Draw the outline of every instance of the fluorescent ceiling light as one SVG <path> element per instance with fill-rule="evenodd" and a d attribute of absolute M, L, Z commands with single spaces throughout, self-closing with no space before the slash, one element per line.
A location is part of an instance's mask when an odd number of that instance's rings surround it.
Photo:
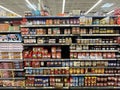
<path fill-rule="evenodd" d="M 36 9 L 29 1 L 30 0 L 25 0 L 28 4 L 33 10 L 37 10 Z"/>
<path fill-rule="evenodd" d="M 104 8 L 108 8 L 114 5 L 113 3 L 106 3 L 100 7 Z"/>
<path fill-rule="evenodd" d="M 28 8 L 33 9 L 29 4 L 27 4 Z M 35 4 L 33 4 L 33 7 L 37 8 Z"/>
<path fill-rule="evenodd" d="M 65 5 L 65 0 L 63 0 L 62 9 L 62 15 L 64 13 Z"/>
<path fill-rule="evenodd" d="M 18 16 L 18 17 L 22 17 L 22 16 L 10 10 L 5 7 L 4 8 L 1 4 L 0 7 L 1 8 L 5 10 Z"/>
<path fill-rule="evenodd" d="M 113 13 L 115 11 L 113 10 L 111 11 L 105 14 L 108 14 L 106 15 Z"/>
<path fill-rule="evenodd" d="M 94 9 L 97 5 L 101 3 L 102 0 L 100 0 L 95 4 L 86 12 L 85 11 L 85 16 L 87 14 Z"/>

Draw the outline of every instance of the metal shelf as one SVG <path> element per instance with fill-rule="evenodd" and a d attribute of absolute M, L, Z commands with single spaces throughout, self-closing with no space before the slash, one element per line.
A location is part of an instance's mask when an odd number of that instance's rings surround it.
<path fill-rule="evenodd" d="M 118 52 L 118 50 L 70 50 L 70 52 Z"/>
<path fill-rule="evenodd" d="M 21 60 L 15 60 L 17 59 L 13 60 L 7 59 L 9 60 L 5 59 L 1 59 L 3 60 L 0 60 L 0 62 L 23 62 L 23 60 L 19 59 Z"/>
<path fill-rule="evenodd" d="M 0 43 L 22 43 L 22 41 L 0 41 Z"/>
<path fill-rule="evenodd" d="M 35 45 L 33 46 L 44 45 L 119 45 L 115 43 L 111 44 L 111 43 L 106 44 L 108 43 L 105 44 L 101 44 L 103 43 L 99 44 L 63 44 L 57 43 L 53 44 L 45 43 L 41 44 L 43 43 L 39 44 L 35 43 L 36 44 L 25 44 L 24 42 L 23 46 L 31 46 Z"/>
<path fill-rule="evenodd" d="M 115 76 L 115 74 L 70 74 L 70 76 Z"/>
<path fill-rule="evenodd" d="M 51 36 L 55 37 L 56 36 L 92 36 L 90 35 L 95 36 L 114 36 L 115 35 L 116 37 L 116 34 L 54 34 L 48 35 L 50 34 L 46 34 L 42 35 L 22 35 L 22 37 L 31 37 L 29 36 L 34 37 L 32 36 L 37 37 L 41 37 L 45 36 L 46 37 Z M 118 34 L 117 33 L 117 35 L 118 35 Z"/>
<path fill-rule="evenodd" d="M 70 45 L 68 44 L 58 44 L 60 43 L 56 44 L 58 43 L 52 44 L 46 44 L 48 43 L 44 44 L 35 44 L 37 43 L 33 44 L 25 44 L 24 42 L 23 46 L 38 46 L 43 45 L 41 46 L 46 45 L 47 46 L 52 45 L 56 46 L 57 45 Z"/>
<path fill-rule="evenodd" d="M 0 87 L 0 89 L 6 89 L 4 90 L 9 89 L 25 89 L 25 87 L 10 87 L 6 86 L 8 87 L 4 86 L 2 87 Z"/>
<path fill-rule="evenodd" d="M 81 16 L 26 16 L 23 18 L 30 19 L 39 19 L 37 18 L 42 19 L 52 19 L 50 18 L 55 19 L 66 19 L 75 18 L 79 18 Z M 106 17 L 104 16 L 99 16 L 102 17 Z M 91 15 L 91 17 L 92 17 L 92 16 Z M 98 17 L 98 16 L 97 15 L 97 17 Z"/>
<path fill-rule="evenodd" d="M 69 76 L 69 74 L 60 74 L 54 75 L 56 74 L 52 75 L 42 75 L 38 74 L 40 75 L 35 74 L 37 75 L 33 74 L 27 74 L 24 76 Z"/>
<path fill-rule="evenodd" d="M 75 87 L 70 87 L 70 89 L 75 89 L 73 90 L 78 89 L 76 90 L 81 89 L 93 89 L 91 90 L 95 89 L 99 89 L 98 90 L 103 89 L 107 90 L 106 89 L 112 90 L 110 89 L 114 90 L 113 89 L 117 90 L 115 89 L 120 89 L 120 87 L 108 86 L 102 87 L 98 86 L 97 88 L 97 86 L 93 87 L 82 87 L 84 86 L 80 87 L 82 86 L 79 86 Z"/>
<path fill-rule="evenodd" d="M 112 67 L 102 66 L 93 66 L 89 67 L 91 66 L 87 67 L 88 66 L 85 67 L 80 67 L 76 66 L 72 67 L 68 67 L 71 68 L 119 68 L 114 66 L 115 67 L 110 66 Z"/>
<path fill-rule="evenodd" d="M 95 44 L 97 43 L 93 43 L 89 44 L 91 43 L 87 44 L 79 44 L 75 43 L 77 44 L 69 44 L 72 45 L 120 45 L 117 43 L 101 43 Z"/>
<path fill-rule="evenodd" d="M 27 25 L 22 25 L 19 27 L 120 27 L 120 25 L 82 25 L 76 24 L 78 25 L 72 24 L 73 25 L 69 24 L 66 24 L 62 25 L 64 24 L 54 25 L 45 25 L 47 24 L 39 25 L 33 25 L 29 24 Z"/>
<path fill-rule="evenodd" d="M 89 37 L 94 36 L 120 36 L 120 34 L 82 34 L 79 36 L 91 36 Z"/>
<path fill-rule="evenodd" d="M 23 62 L 23 59 L 0 59 L 0 62 Z"/>
<path fill-rule="evenodd" d="M 68 25 L 23 25 L 19 26 L 22 28 L 23 27 L 70 27 L 69 23 Z"/>
<path fill-rule="evenodd" d="M 108 24 L 104 25 L 95 25 L 91 24 L 93 25 L 69 25 L 72 27 L 76 26 L 77 27 L 120 27 L 120 25 L 106 25 Z"/>
<path fill-rule="evenodd" d="M 24 59 L 24 61 L 92 61 L 90 60 L 94 61 L 98 60 L 96 61 L 107 61 L 118 60 L 114 58 L 114 59 L 109 58 L 111 59 L 97 59 L 99 58 L 95 59 L 97 58 L 90 59 L 86 58 L 80 59 L 48 59 L 42 58 L 44 59 Z M 13 61 L 14 61 L 14 60 L 13 59 Z"/>
<path fill-rule="evenodd" d="M 120 76 L 120 74 L 115 74 L 116 76 Z"/>
<path fill-rule="evenodd" d="M 69 61 L 71 59 L 48 59 L 42 58 L 44 59 L 24 59 L 24 61 Z"/>
<path fill-rule="evenodd" d="M 41 67 L 37 68 L 31 67 L 26 67 L 23 69 L 69 69 L 69 67 Z"/>
<path fill-rule="evenodd" d="M 0 34 L 6 33 L 4 34 L 9 33 L 19 33 L 21 32 L 17 30 L 15 31 L 11 31 L 13 30 L 9 31 L 0 31 Z"/>
<path fill-rule="evenodd" d="M 48 36 L 46 37 L 50 36 L 54 36 L 52 37 L 59 36 L 74 36 L 76 35 L 68 34 L 46 34 L 42 35 L 23 35 L 21 36 L 26 37 L 27 36 L 28 37 L 30 36 L 33 37 L 31 36 L 38 37 Z"/>
<path fill-rule="evenodd" d="M 96 58 L 98 59 L 94 58 L 96 59 L 90 59 L 85 58 L 81 59 L 70 59 L 71 61 L 75 60 L 84 61 L 92 61 L 90 60 L 94 61 L 98 60 L 96 61 L 102 61 L 100 60 L 104 61 L 107 61 L 116 60 L 118 59 L 100 59 Z"/>
<path fill-rule="evenodd" d="M 12 80 L 17 79 L 18 80 L 25 79 L 25 77 L 15 77 L 11 78 L 0 78 L 0 80 Z"/>
<path fill-rule="evenodd" d="M 97 15 L 91 16 L 92 15 L 87 15 L 83 16 L 85 15 L 81 15 L 79 16 L 26 16 L 23 18 L 30 19 L 39 19 L 37 18 L 42 19 L 52 19 L 50 18 L 55 19 L 62 19 L 60 18 L 65 19 L 75 18 L 86 17 L 93 17 L 102 18 L 109 17 L 107 16 L 100 15 L 98 16 L 99 15 L 95 16 Z M 116 17 L 118 16 L 108 16 L 110 17 Z"/>
<path fill-rule="evenodd" d="M 25 69 L 0 69 L 0 71 L 23 71 Z"/>
<path fill-rule="evenodd" d="M 54 90 L 58 89 L 55 87 L 26 87 L 26 89 L 40 89 L 38 90 L 43 89 L 47 90 L 46 89 L 48 90 L 51 89 L 56 89 Z M 61 89 L 69 89 L 69 87 L 61 87 L 60 89 L 59 87 L 58 90 Z"/>

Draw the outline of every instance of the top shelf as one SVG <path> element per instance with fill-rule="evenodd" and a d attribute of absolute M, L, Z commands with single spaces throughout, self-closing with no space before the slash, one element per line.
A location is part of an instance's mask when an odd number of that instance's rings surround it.
<path fill-rule="evenodd" d="M 0 21 L 4 20 L 8 21 L 15 20 L 22 20 L 23 18 L 30 19 L 39 19 L 37 18 L 42 19 L 52 19 L 50 18 L 55 19 L 61 19 L 62 17 L 62 19 L 75 18 L 79 18 L 84 16 L 84 15 L 82 16 L 83 15 L 79 16 L 32 16 L 18 17 L 0 17 Z M 116 16 L 86 16 L 84 17 L 90 17 L 99 18 L 112 17 L 118 17 Z"/>
<path fill-rule="evenodd" d="M 79 18 L 84 16 L 84 15 L 80 15 L 82 16 L 27 16 L 23 18 L 30 19 L 35 19 L 39 18 L 44 19 L 52 19 L 50 18 L 57 19 L 62 19 L 60 18 L 64 19 L 65 17 L 65 19 L 70 18 Z M 116 16 L 85 16 L 86 17 L 94 17 L 98 18 L 111 17 L 118 17 Z"/>
<path fill-rule="evenodd" d="M 23 18 L 30 19 L 38 19 L 36 18 L 45 19 L 52 19 L 50 18 L 55 19 L 59 19 L 63 18 L 61 19 L 74 18 L 79 18 L 81 16 L 27 16 Z"/>
<path fill-rule="evenodd" d="M 69 25 L 22 25 L 19 27 L 120 27 L 120 25 L 71 25 L 67 24 Z"/>

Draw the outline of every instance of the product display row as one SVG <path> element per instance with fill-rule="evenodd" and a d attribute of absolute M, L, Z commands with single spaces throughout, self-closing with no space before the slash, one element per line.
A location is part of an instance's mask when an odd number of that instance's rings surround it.
<path fill-rule="evenodd" d="M 27 44 L 57 44 L 55 43 L 62 44 L 71 44 L 72 43 L 72 39 L 70 38 L 60 38 L 62 39 L 58 38 L 60 39 L 52 38 L 37 38 L 36 40 L 36 37 L 24 37 L 24 43 Z"/>
<path fill-rule="evenodd" d="M 114 39 L 105 38 L 107 39 L 103 38 L 105 39 L 100 38 L 92 39 L 82 39 L 78 38 L 74 39 L 76 38 L 66 37 L 61 37 L 57 38 L 53 37 L 52 38 L 46 37 L 36 37 L 38 38 L 34 37 L 24 37 L 23 40 L 25 44 L 61 44 L 72 45 L 72 42 L 74 44 L 78 44 L 78 45 L 82 44 L 86 45 L 84 44 L 88 45 L 91 44 L 89 45 L 94 45 L 101 44 L 99 45 L 104 44 L 114 44 L 112 45 L 117 44 L 119 43 L 119 39 L 115 38 L 116 39 L 112 38 Z"/>
<path fill-rule="evenodd" d="M 69 85 L 69 78 L 65 77 L 61 78 L 57 77 L 27 77 L 26 82 L 26 86 L 32 87 L 36 87 L 34 86 L 39 87 L 68 87 Z"/>
<path fill-rule="evenodd" d="M 59 39 L 51 38 L 37 38 L 37 41 L 35 37 L 24 37 L 24 43 L 27 44 L 57 44 L 55 43 L 62 44 L 71 44 L 72 43 L 72 39 L 70 38 L 63 38 Z"/>
<path fill-rule="evenodd" d="M 71 68 L 70 70 L 70 74 L 114 74 L 119 73 L 120 70 L 116 69 L 111 69 L 97 68 L 85 68 L 87 69 L 81 68 L 83 69 L 79 68 Z"/>
<path fill-rule="evenodd" d="M 7 63 L 3 62 L 1 63 L 0 64 L 0 69 L 23 69 L 23 63 L 19 62 L 5 62 Z"/>
<path fill-rule="evenodd" d="M 22 53 L 23 47 L 22 43 L 0 43 L 0 59 L 3 60 L 12 60 L 10 59 L 15 60 L 17 59 L 22 60 Z"/>
<path fill-rule="evenodd" d="M 119 83 L 120 82 L 119 77 L 107 76 L 109 77 L 104 76 L 100 77 L 102 76 L 95 77 L 97 76 L 91 77 L 87 76 L 85 77 L 70 77 L 70 82 L 69 84 L 69 79 L 66 77 L 61 78 L 57 77 L 50 77 L 52 78 L 46 77 L 28 77 L 26 80 L 26 86 L 29 87 L 36 87 L 34 86 L 39 87 L 69 87 L 67 86 L 74 87 L 91 87 L 89 86 L 93 87 L 97 86 L 99 87 L 114 86 L 120 86 Z M 17 86 L 18 87 L 24 87 L 25 85 L 25 81 L 23 80 L 0 80 L 0 86 L 7 87 Z"/>
<path fill-rule="evenodd" d="M 29 61 L 30 60 L 24 62 L 24 64 L 25 67 L 40 67 L 38 68 L 43 67 L 69 67 L 69 61 L 56 61 L 54 60 L 45 62 L 44 60 L 40 62 L 40 61 L 35 60 Z"/>
<path fill-rule="evenodd" d="M 87 44 L 85 45 L 91 44 L 93 45 L 96 44 L 94 45 L 99 44 L 110 44 L 108 43 L 112 44 L 119 43 L 119 39 L 115 38 L 98 38 L 94 39 L 90 38 L 88 39 L 77 39 L 77 43 L 80 44 Z"/>
<path fill-rule="evenodd" d="M 19 34 L 3 34 L 5 35 L 0 35 L 0 42 L 21 42 L 21 38 Z"/>
<path fill-rule="evenodd" d="M 115 31 L 114 28 L 108 28 L 104 27 L 104 28 L 101 27 L 87 28 L 73 27 L 72 29 L 70 28 L 36 28 L 38 29 L 34 28 L 21 28 L 21 31 L 22 35 L 57 35 L 55 34 L 59 35 L 64 34 L 65 35 L 69 34 L 67 35 L 74 34 L 72 35 L 81 34 L 115 34 L 119 33 L 119 30 L 116 29 Z"/>
<path fill-rule="evenodd" d="M 85 60 L 84 62 L 83 60 L 79 61 L 80 60 L 72 61 L 72 59 L 69 63 L 69 66 L 73 68 L 75 67 L 76 69 L 76 67 L 81 68 L 79 67 L 84 68 L 82 67 L 88 68 L 86 67 L 90 68 L 91 66 L 91 68 L 96 67 L 94 68 L 101 67 L 119 67 L 120 65 L 120 61 L 111 61 L 113 60 L 109 61 L 100 61 L 102 60 L 94 61 L 95 60 L 91 61 L 90 60 L 88 61 Z"/>
<path fill-rule="evenodd" d="M 87 28 L 73 27 L 72 30 L 69 31 L 72 31 L 72 34 L 115 34 L 119 33 L 119 30 L 115 30 L 112 28 L 108 28 L 104 27 L 103 29 L 103 27 L 99 27 Z"/>
<path fill-rule="evenodd" d="M 23 80 L 0 80 L 0 86 L 2 87 L 6 87 L 4 88 L 9 87 L 25 87 L 25 81 Z"/>
<path fill-rule="evenodd" d="M 14 71 L 10 70 L 12 71 L 5 70 L 4 71 L 0 71 L 0 79 L 7 79 L 5 80 L 9 79 L 7 80 L 12 79 L 23 79 L 24 76 L 24 72 L 19 72 L 21 71 L 17 72 L 19 71 Z"/>
<path fill-rule="evenodd" d="M 100 87 L 113 86 L 119 86 L 119 81 L 120 83 L 119 78 L 120 77 L 109 76 L 105 77 L 107 76 L 97 76 L 99 77 L 94 76 L 90 77 L 91 76 L 88 76 L 84 77 L 71 77 L 70 80 L 70 86 L 73 87 L 93 87 L 97 86 Z"/>
<path fill-rule="evenodd" d="M 120 83 L 119 77 L 109 76 L 97 76 L 99 77 L 93 76 L 92 77 L 90 76 L 80 77 L 76 76 L 78 77 L 70 77 L 70 79 L 66 77 L 61 77 L 63 78 L 57 77 L 28 77 L 27 80 L 27 86 L 34 87 L 34 86 L 39 87 L 70 87 L 68 86 L 73 87 L 94 87 L 98 86 L 99 87 L 114 86 L 119 86 L 119 81 Z"/>
<path fill-rule="evenodd" d="M 33 69 L 27 69 L 25 72 L 25 74 L 32 75 L 36 75 L 34 76 L 38 75 L 40 76 L 43 75 L 56 75 L 65 74 L 65 75 L 69 74 L 69 69 L 35 69 L 34 71 L 34 67 Z"/>
<path fill-rule="evenodd" d="M 118 50 L 117 47 L 118 46 L 94 46 L 82 45 L 78 45 L 74 46 L 71 46 L 71 50 Z M 75 47 L 75 48 L 74 49 L 74 47 Z"/>
<path fill-rule="evenodd" d="M 30 20 L 24 19 L 22 22 L 22 24 L 33 25 L 60 25 L 63 24 L 61 25 L 69 24 L 67 25 L 71 24 L 75 24 L 80 25 L 78 24 L 83 25 L 93 25 L 91 24 L 98 25 L 109 25 L 120 24 L 119 21 L 119 17 L 107 17 L 99 18 L 95 17 L 97 18 L 89 17 L 82 16 L 79 18 L 80 17 L 76 18 L 65 18 L 67 19 L 63 18 L 59 19 L 53 18 L 48 19 L 46 18 L 42 19 L 38 19 Z"/>
<path fill-rule="evenodd" d="M 114 52 L 106 52 L 108 51 L 104 52 L 98 52 L 100 51 L 96 52 L 88 52 L 86 51 L 82 52 L 78 52 L 74 51 L 76 52 L 71 52 L 70 54 L 70 58 L 80 59 L 85 60 L 89 59 L 93 60 L 96 59 L 94 60 L 98 59 L 96 60 L 103 59 L 115 59 L 116 57 L 116 53 Z"/>
<path fill-rule="evenodd" d="M 67 73 L 69 77 L 69 73 L 71 76 L 71 74 L 75 75 L 73 74 L 120 74 L 120 70 L 118 69 L 110 69 L 106 68 L 108 69 L 100 68 L 87 68 L 87 66 L 85 70 L 85 68 L 72 68 L 68 69 L 70 68 L 66 69 L 54 69 L 56 68 L 48 69 L 43 69 L 45 68 L 41 69 L 40 68 L 40 67 L 36 69 L 34 69 L 34 66 L 32 69 L 28 68 L 30 69 L 26 69 L 25 74 L 32 75 L 36 75 L 34 76 L 39 75 L 39 76 L 44 75 L 60 75 L 64 74 L 67 75 Z"/>
<path fill-rule="evenodd" d="M 83 16 L 79 18 L 81 26 L 82 25 L 92 25 L 90 24 L 97 25 L 110 25 L 119 24 L 119 17 L 102 17 L 104 18 L 100 17 L 102 18 L 97 17 L 99 18 L 95 17 L 91 17 Z"/>
<path fill-rule="evenodd" d="M 20 31 L 20 29 L 19 25 L 15 24 L 17 25 L 13 24 L 13 25 L 10 23 L 0 23 L 0 32 L 5 32 L 10 31 L 8 32 L 13 31 L 13 32 L 16 31 Z"/>
<path fill-rule="evenodd" d="M 67 24 L 79 24 L 79 19 L 74 18 L 72 19 L 45 19 L 31 20 L 24 20 L 23 19 L 22 24 L 33 25 L 57 25 L 64 24 L 62 25 Z"/>
<path fill-rule="evenodd" d="M 17 59 L 22 59 L 22 52 L 0 52 L 0 59 L 14 59 L 12 60 Z"/>
<path fill-rule="evenodd" d="M 46 58 L 55 58 L 60 59 L 61 57 L 61 47 L 53 47 L 49 48 L 49 51 L 47 48 L 41 47 L 33 47 L 32 50 L 27 49 L 29 50 L 24 50 L 23 53 L 23 58 L 26 58 L 24 59 L 29 58 L 36 59 L 39 58 L 37 59 Z"/>
<path fill-rule="evenodd" d="M 27 67 L 34 67 L 32 68 L 39 67 L 37 68 L 44 67 L 55 67 L 53 68 L 58 67 L 70 67 L 74 68 L 75 67 L 82 68 L 87 67 L 85 68 L 90 67 L 88 68 L 92 67 L 90 68 L 95 67 L 119 67 L 120 65 L 120 61 L 112 61 L 114 60 L 108 61 L 104 61 L 98 60 L 100 61 L 93 61 L 95 60 L 92 61 L 88 60 L 90 61 L 83 60 L 85 61 L 81 60 L 82 61 L 78 60 L 74 61 L 72 60 L 68 61 L 62 60 L 63 61 L 58 60 L 58 61 L 53 60 L 49 61 L 48 59 L 47 63 L 45 60 L 39 61 L 35 59 L 34 58 L 31 62 L 28 58 L 28 60 L 24 62 L 24 66 Z"/>

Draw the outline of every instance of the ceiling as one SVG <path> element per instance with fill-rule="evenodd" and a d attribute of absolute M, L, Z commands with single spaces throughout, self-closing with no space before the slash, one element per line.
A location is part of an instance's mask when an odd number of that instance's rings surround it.
<path fill-rule="evenodd" d="M 0 5 L 1 5 L 23 16 L 24 16 L 24 11 L 30 11 L 31 9 L 28 5 L 26 1 L 24 0 L 0 0 Z M 79 10 L 86 11 L 90 9 L 98 0 L 66 0 L 65 5 L 65 12 L 69 12 L 71 10 Z M 96 12 L 104 12 L 106 13 L 116 8 L 120 7 L 120 0 L 103 0 L 98 6 L 93 9 L 90 13 L 92 13 L 92 14 Z M 45 5 L 50 8 L 51 15 L 56 15 L 57 13 L 61 13 L 62 11 L 62 6 L 63 0 L 42 0 L 44 5 Z M 112 6 L 108 8 L 101 8 L 102 5 L 106 3 L 113 3 L 113 6 Z M 38 0 L 29 0 L 30 2 L 31 3 L 37 6 L 38 6 Z"/>

